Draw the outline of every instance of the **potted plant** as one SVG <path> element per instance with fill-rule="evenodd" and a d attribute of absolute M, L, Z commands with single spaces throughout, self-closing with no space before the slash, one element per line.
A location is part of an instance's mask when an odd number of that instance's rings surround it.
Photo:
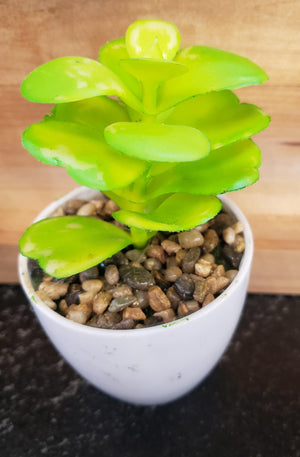
<path fill-rule="evenodd" d="M 232 89 L 264 82 L 268 78 L 262 69 L 247 59 L 228 52 L 203 46 L 186 47 L 180 50 L 180 34 L 173 24 L 155 20 L 144 20 L 130 25 L 124 38 L 109 42 L 100 49 L 99 62 L 81 57 L 64 57 L 45 63 L 30 73 L 21 86 L 22 95 L 30 101 L 56 104 L 52 111 L 40 123 L 31 125 L 23 134 L 22 143 L 33 156 L 47 164 L 63 166 L 74 180 L 84 186 L 47 207 L 21 237 L 19 267 L 21 282 L 43 327 L 53 343 L 74 368 L 93 384 L 116 397 L 136 403 L 153 404 L 169 401 L 187 392 L 207 374 L 219 359 L 231 337 L 240 315 L 245 297 L 253 252 L 252 234 L 246 219 L 236 206 L 220 194 L 240 189 L 255 182 L 259 177 L 260 150 L 249 137 L 267 127 L 270 118 L 254 105 L 240 103 Z M 103 306 L 103 284 L 110 279 L 86 278 L 85 301 L 71 304 L 60 300 L 60 314 L 49 308 L 56 307 L 55 296 L 49 297 L 47 285 L 37 292 L 33 287 L 27 257 L 37 260 L 46 274 L 43 282 L 63 285 L 62 289 L 69 290 L 73 276 L 98 266 L 114 268 L 112 258 L 125 249 L 130 249 L 134 264 L 129 272 L 139 275 L 146 269 L 137 262 L 136 255 L 144 252 L 160 230 L 167 234 L 167 239 L 159 241 L 170 256 L 169 265 L 177 265 L 173 258 L 186 255 L 185 249 L 201 246 L 206 242 L 201 233 L 221 210 L 222 202 L 228 215 L 241 223 L 245 241 L 245 250 L 238 275 L 228 288 L 203 309 L 181 304 L 183 318 L 175 320 L 167 294 L 160 295 L 166 278 L 157 271 L 143 287 L 133 286 L 145 293 L 162 324 L 145 329 L 141 323 L 124 331 L 118 323 L 107 328 L 96 328 L 79 324 L 84 313 L 91 313 L 97 296 L 97 306 Z M 111 295 L 101 314 L 123 311 L 123 321 L 142 321 L 147 318 L 136 295 L 121 309 L 117 296 L 112 306 Z M 202 293 L 205 281 L 203 265 L 207 267 L 211 250 L 206 249 L 206 258 L 197 260 L 199 279 L 192 271 L 190 279 L 177 267 L 176 291 L 181 299 L 190 298 L 178 289 L 182 278 L 191 282 L 200 279 L 198 295 Z M 86 210 L 64 217 L 60 212 L 62 207 L 75 199 L 93 200 L 91 213 Z M 108 206 L 108 200 L 95 200 L 99 190 L 115 203 L 109 214 L 116 225 L 95 216 L 97 209 Z M 128 266 L 122 265 L 117 273 L 128 279 Z M 81 310 L 80 318 L 70 318 L 69 304 L 75 313 Z M 136 308 L 142 317 L 137 318 Z"/>

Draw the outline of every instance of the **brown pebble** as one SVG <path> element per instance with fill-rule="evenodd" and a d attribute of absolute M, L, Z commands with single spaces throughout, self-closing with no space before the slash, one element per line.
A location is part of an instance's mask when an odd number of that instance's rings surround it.
<path fill-rule="evenodd" d="M 234 280 L 238 272 L 238 270 L 229 270 L 225 272 L 225 276 L 229 279 L 230 283 Z"/>
<path fill-rule="evenodd" d="M 204 239 L 203 249 L 205 253 L 209 253 L 215 249 L 219 242 L 219 238 L 216 231 L 212 229 L 208 229 L 205 234 Z"/>
<path fill-rule="evenodd" d="M 179 305 L 177 309 L 177 314 L 180 318 L 181 317 L 185 315 L 188 314 L 189 311 L 187 306 L 185 302 L 183 301 L 182 300 L 179 304 Z"/>
<path fill-rule="evenodd" d="M 202 233 L 206 231 L 209 227 L 209 223 L 207 221 L 206 223 L 199 225 L 196 227 L 194 228 L 197 230 L 201 232 Z"/>
<path fill-rule="evenodd" d="M 77 214 L 79 216 L 95 216 L 97 212 L 97 210 L 94 204 L 90 202 L 83 205 L 78 209 Z"/>
<path fill-rule="evenodd" d="M 175 290 L 174 286 L 171 286 L 167 291 L 167 293 L 166 294 L 171 303 L 172 308 L 176 310 L 181 300 L 181 299 Z"/>
<path fill-rule="evenodd" d="M 233 245 L 235 252 L 240 253 L 244 252 L 245 248 L 245 244 L 244 237 L 241 235 L 236 235 L 235 242 L 234 241 Z"/>
<path fill-rule="evenodd" d="M 207 253 L 203 255 L 202 258 L 202 259 L 207 261 L 211 263 L 212 264 L 216 263 L 215 262 L 215 258 L 212 254 L 208 253 Z"/>
<path fill-rule="evenodd" d="M 177 266 L 181 266 L 184 258 L 186 254 L 187 251 L 184 249 L 180 249 L 176 254 L 176 256 L 175 257 Z"/>
<path fill-rule="evenodd" d="M 118 211 L 120 209 L 118 205 L 114 202 L 112 200 L 108 200 L 105 204 L 104 208 L 104 212 L 107 216 L 111 216 L 113 212 Z"/>
<path fill-rule="evenodd" d="M 146 318 L 146 316 L 144 313 L 141 308 L 134 308 L 128 307 L 123 311 L 122 315 L 123 319 L 143 320 L 147 319 Z"/>
<path fill-rule="evenodd" d="M 208 293 L 205 297 L 204 301 L 203 302 L 202 307 L 204 307 L 210 303 L 214 300 L 214 295 L 210 293 Z"/>
<path fill-rule="evenodd" d="M 181 246 L 175 242 L 168 240 L 164 240 L 161 244 L 161 245 L 165 251 L 166 251 L 168 255 L 172 255 L 177 253 L 181 248 Z"/>
<path fill-rule="evenodd" d="M 200 278 L 203 280 L 196 281 L 195 284 L 195 288 L 193 296 L 194 299 L 200 303 L 203 303 L 205 297 L 206 289 L 205 282 L 204 278 Z"/>
<path fill-rule="evenodd" d="M 155 258 L 158 259 L 163 265 L 166 261 L 166 256 L 162 246 L 158 245 L 151 244 L 147 250 L 147 256 L 153 258 Z"/>
<path fill-rule="evenodd" d="M 90 291 L 96 294 L 97 293 L 103 288 L 103 281 L 95 279 L 96 280 L 87 280 L 82 283 L 82 286 L 83 290 L 88 291 Z"/>
<path fill-rule="evenodd" d="M 157 316 L 161 317 L 164 323 L 167 323 L 174 320 L 175 318 L 175 313 L 173 309 L 171 308 L 158 312 L 154 313 L 153 316 L 157 317 Z"/>
<path fill-rule="evenodd" d="M 91 200 L 90 203 L 91 203 L 95 206 L 97 213 L 98 214 L 100 215 L 102 209 L 103 209 L 105 202 L 103 200 L 99 199 L 95 200 Z"/>
<path fill-rule="evenodd" d="M 83 324 L 85 324 L 88 320 L 91 315 L 92 311 L 92 305 L 87 303 L 83 303 L 85 304 L 75 305 L 71 305 L 68 309 L 68 311 L 66 315 L 66 318 L 78 323 Z"/>
<path fill-rule="evenodd" d="M 164 274 L 166 280 L 170 282 L 175 282 L 178 277 L 182 274 L 182 270 L 178 267 L 174 266 L 167 269 L 166 270 Z"/>
<path fill-rule="evenodd" d="M 74 284 L 70 284 L 69 288 L 68 293 L 70 293 L 70 294 L 82 291 L 82 289 L 81 284 L 75 283 Z"/>
<path fill-rule="evenodd" d="M 111 292 L 107 291 L 103 291 L 101 292 L 100 292 L 94 297 L 93 302 L 93 312 L 97 314 L 102 314 L 108 307 L 111 301 L 112 297 L 112 296 Z"/>
<path fill-rule="evenodd" d="M 221 264 L 219 265 L 217 265 L 212 274 L 212 276 L 218 277 L 225 276 L 225 269 L 223 265 Z"/>
<path fill-rule="evenodd" d="M 113 325 L 113 329 L 119 330 L 123 330 L 132 329 L 134 326 L 134 320 L 130 318 L 127 318 L 122 320 L 118 323 Z"/>
<path fill-rule="evenodd" d="M 213 295 L 218 291 L 218 287 L 217 278 L 211 276 L 207 278 L 206 277 L 205 284 L 205 292 L 207 293 L 209 292 L 213 294 Z"/>
<path fill-rule="evenodd" d="M 41 291 L 43 290 L 48 296 L 51 300 L 56 300 L 63 296 L 67 293 L 69 285 L 67 283 L 51 282 L 42 282 L 39 286 L 38 290 Z"/>
<path fill-rule="evenodd" d="M 157 312 L 171 307 L 171 305 L 170 301 L 166 295 L 159 286 L 154 286 L 149 289 L 148 294 L 149 303 L 152 309 Z"/>
<path fill-rule="evenodd" d="M 188 300 L 190 301 L 186 301 L 185 303 L 188 309 L 188 312 L 191 313 L 198 311 L 200 308 L 199 303 L 195 300 Z"/>
<path fill-rule="evenodd" d="M 36 293 L 41 300 L 51 309 L 55 310 L 57 309 L 57 305 L 56 304 L 49 296 L 46 292 L 45 290 L 40 290 L 36 292 Z"/>
<path fill-rule="evenodd" d="M 62 206 L 59 206 L 56 210 L 51 213 L 51 217 L 53 217 L 64 216 L 65 214 L 64 210 Z"/>
<path fill-rule="evenodd" d="M 203 236 L 200 231 L 195 229 L 190 229 L 192 230 L 182 232 L 178 234 L 178 238 L 180 246 L 185 249 L 189 249 L 194 247 L 198 247 L 203 245 L 204 240 Z"/>
<path fill-rule="evenodd" d="M 136 324 L 137 325 L 133 328 L 138 329 L 145 328 L 145 325 L 140 323 Z"/>
<path fill-rule="evenodd" d="M 158 259 L 154 258 L 147 258 L 144 263 L 144 266 L 147 270 L 152 271 L 159 270 L 162 268 L 162 264 Z"/>
<path fill-rule="evenodd" d="M 65 205 L 64 206 L 64 211 L 66 215 L 75 215 L 81 206 L 85 204 L 86 202 L 83 200 L 76 199 L 72 199 L 72 200 L 67 201 Z"/>
<path fill-rule="evenodd" d="M 243 232 L 244 231 L 244 227 L 242 223 L 243 222 L 238 221 L 234 224 L 233 224 L 232 228 L 233 228 L 236 234 L 239 234 Z"/>
<path fill-rule="evenodd" d="M 140 290 L 136 290 L 135 293 L 134 293 L 137 299 L 137 303 L 135 302 L 130 306 L 134 307 L 138 307 L 142 309 L 145 309 L 149 304 L 148 294 L 146 291 Z"/>
<path fill-rule="evenodd" d="M 216 277 L 217 281 L 217 287 L 216 291 L 218 292 L 225 288 L 229 283 L 230 282 L 228 278 L 226 276 Z"/>
<path fill-rule="evenodd" d="M 82 292 L 79 294 L 79 298 L 80 304 L 91 303 L 92 303 L 94 298 L 96 294 L 95 292 L 90 290 L 91 291 Z"/>
<path fill-rule="evenodd" d="M 234 242 L 236 237 L 236 233 L 234 229 L 231 227 L 227 227 L 227 228 L 223 230 L 222 235 L 224 240 L 227 244 L 232 245 Z"/>
<path fill-rule="evenodd" d="M 61 299 L 63 300 L 60 300 L 59 305 L 59 311 L 64 315 L 66 315 L 68 310 L 68 305 L 65 299 Z"/>
<path fill-rule="evenodd" d="M 198 260 L 195 265 L 195 273 L 200 276 L 205 278 L 209 276 L 212 270 L 212 264 L 204 259 L 202 258 Z"/>
<path fill-rule="evenodd" d="M 225 213 L 221 212 L 223 213 L 220 213 L 213 219 L 211 227 L 213 229 L 217 232 L 218 236 L 222 234 L 223 230 L 230 226 L 234 223 L 234 219 L 232 215 Z"/>
<path fill-rule="evenodd" d="M 112 296 L 113 298 L 117 298 L 127 296 L 131 296 L 133 295 L 132 290 L 130 287 L 124 284 L 122 284 L 120 285 L 115 287 L 111 292 L 112 292 Z"/>
<path fill-rule="evenodd" d="M 168 257 L 167 256 L 166 263 L 166 268 L 175 267 L 173 266 L 178 266 L 178 264 L 176 258 L 176 257 L 178 253 L 177 253 L 175 257 L 174 256 Z M 178 252 L 180 252 L 179 250 Z"/>
<path fill-rule="evenodd" d="M 117 267 L 116 266 L 116 265 L 111 264 L 106 267 L 104 277 L 105 275 L 105 278 L 108 283 L 108 284 L 113 285 L 117 284 L 119 280 L 119 272 Z"/>

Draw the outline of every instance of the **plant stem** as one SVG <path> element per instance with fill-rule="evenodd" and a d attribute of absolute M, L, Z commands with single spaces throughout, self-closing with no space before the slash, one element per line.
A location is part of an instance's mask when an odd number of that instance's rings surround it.
<path fill-rule="evenodd" d="M 155 231 L 149 231 L 133 227 L 132 228 L 131 226 L 130 231 L 133 241 L 133 243 L 134 247 L 140 249 L 145 247 L 149 239 L 153 237 L 157 232 Z"/>

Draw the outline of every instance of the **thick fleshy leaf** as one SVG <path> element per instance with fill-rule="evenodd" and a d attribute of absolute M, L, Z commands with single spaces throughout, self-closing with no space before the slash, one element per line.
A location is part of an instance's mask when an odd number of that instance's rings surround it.
<path fill-rule="evenodd" d="M 96 218 L 77 216 L 67 216 L 65 217 L 55 217 L 45 219 L 34 224 L 26 230 L 19 242 L 20 250 L 23 255 L 38 260 L 40 265 L 46 273 L 57 278 L 66 277 L 77 273 L 93 266 L 99 263 L 132 243 L 132 240 L 129 234 L 123 230 L 111 224 Z"/>
<path fill-rule="evenodd" d="M 209 140 L 211 144 L 211 148 L 214 149 L 230 144 L 239 140 L 248 138 L 269 126 L 270 117 L 259 108 L 254 105 L 248 104 L 240 104 L 238 99 L 231 91 L 220 91 L 197 96 L 182 103 L 176 106 L 171 114 L 167 119 L 167 123 L 179 125 L 185 124 L 198 129 L 202 131 Z"/>
<path fill-rule="evenodd" d="M 170 196 L 157 208 L 151 212 L 145 214 L 122 210 L 117 212 L 113 213 L 113 217 L 117 220 L 125 224 L 142 229 L 149 230 L 180 231 L 187 230 L 205 222 L 215 216 L 220 210 L 222 205 L 220 200 L 214 196 L 199 196 L 186 193 L 181 193 Z"/>
<path fill-rule="evenodd" d="M 136 78 L 123 69 L 120 64 L 120 61 L 124 59 L 129 59 L 129 55 L 126 46 L 125 42 L 125 38 L 119 38 L 121 39 L 114 40 L 107 43 L 102 47 L 100 48 L 99 55 L 99 61 L 104 65 L 117 74 L 126 85 L 137 97 L 141 98 L 142 94 L 142 89 L 141 85 Z"/>
<path fill-rule="evenodd" d="M 149 199 L 159 195 L 172 192 L 188 192 L 194 194 L 211 195 L 215 195 L 240 189 L 256 182 L 259 176 L 258 169 L 261 163 L 261 155 L 259 149 L 252 140 L 245 140 L 211 151 L 209 155 L 203 159 L 195 162 L 177 165 L 173 168 L 162 174 L 153 178 L 149 183 L 147 191 Z"/>
<path fill-rule="evenodd" d="M 181 49 L 176 56 L 174 61 L 185 65 L 189 68 L 189 72 L 177 78 L 166 81 L 160 89 L 159 102 L 158 107 L 160 111 L 164 111 L 173 106 L 191 97 L 213 91 L 217 91 L 227 89 L 235 89 L 246 86 L 260 84 L 268 79 L 266 73 L 257 65 L 252 62 L 248 59 L 235 54 L 211 47 L 199 46 L 193 46 Z"/>
<path fill-rule="evenodd" d="M 130 120 L 126 109 L 121 104 L 119 101 L 111 99 L 105 96 L 100 96 L 74 102 L 57 104 L 52 111 L 52 117 L 57 121 L 69 122 L 82 124 L 96 128 L 99 132 L 103 131 L 105 127 L 115 122 L 124 121 L 128 121 Z"/>
<path fill-rule="evenodd" d="M 184 126 L 174 126 L 162 124 L 139 122 L 141 123 L 132 123 L 121 122 L 110 125 L 105 129 L 104 134 L 106 141 L 115 148 L 129 155 L 150 161 L 177 162 L 193 161 L 201 158 L 208 154 L 210 147 L 209 140 L 198 130 Z"/>
<path fill-rule="evenodd" d="M 143 103 L 145 111 L 149 114 L 157 114 L 157 91 L 160 84 L 165 81 L 183 74 L 188 71 L 186 66 L 170 61 L 147 59 L 128 59 L 120 62 L 121 67 L 133 75 L 139 80 L 140 80 L 143 86 Z"/>
<path fill-rule="evenodd" d="M 27 99 L 34 102 L 47 103 L 62 103 L 75 101 L 100 95 L 115 95 L 119 97 L 133 108 L 138 110 L 142 110 L 142 106 L 140 102 L 137 98 L 111 70 L 98 62 L 91 59 L 80 57 L 62 57 L 48 62 L 36 68 L 26 77 L 21 86 L 21 93 Z"/>
<path fill-rule="evenodd" d="M 172 60 L 175 56 L 180 44 L 180 35 L 178 30 L 174 24 L 159 20 L 141 20 L 135 22 L 128 27 L 126 34 L 126 47 L 131 58 L 146 58 Z"/>
<path fill-rule="evenodd" d="M 128 185 L 143 173 L 148 167 L 147 163 L 123 154 L 115 150 L 106 143 L 103 137 L 103 133 L 87 126 L 73 123 L 61 122 L 53 120 L 47 120 L 40 123 L 31 125 L 23 134 L 22 141 L 24 147 L 34 156 L 39 160 L 47 164 L 64 166 L 69 174 L 78 182 L 89 187 L 101 190 L 111 189 L 124 187 Z"/>

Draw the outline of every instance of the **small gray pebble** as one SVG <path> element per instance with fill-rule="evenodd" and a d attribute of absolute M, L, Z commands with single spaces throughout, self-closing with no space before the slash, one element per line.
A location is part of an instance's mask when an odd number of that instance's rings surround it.
<path fill-rule="evenodd" d="M 194 247 L 188 250 L 187 250 L 183 258 L 182 263 L 182 269 L 184 273 L 194 273 L 195 269 L 195 265 L 198 260 L 200 257 L 201 251 L 200 247 Z"/>
<path fill-rule="evenodd" d="M 194 296 L 193 295 L 195 287 L 194 281 L 186 274 L 182 274 L 184 275 L 179 276 L 175 282 L 174 285 L 175 290 L 181 298 L 185 300 L 190 299 Z"/>
<path fill-rule="evenodd" d="M 152 274 L 142 267 L 133 267 L 129 265 L 120 267 L 120 273 L 121 277 L 126 284 L 133 288 L 140 290 L 147 290 L 151 287 L 155 285 L 155 282 Z"/>
<path fill-rule="evenodd" d="M 133 262 L 143 263 L 146 259 L 146 254 L 145 256 L 144 250 L 133 249 L 126 252 L 125 255 L 127 258 Z"/>
<path fill-rule="evenodd" d="M 99 272 L 97 266 L 94 266 L 80 273 L 79 277 L 82 284 L 85 280 L 97 279 L 99 278 Z"/>
<path fill-rule="evenodd" d="M 108 311 L 112 313 L 122 311 L 137 300 L 138 299 L 134 296 L 127 296 L 122 297 L 119 297 L 112 300 L 108 308 Z"/>

